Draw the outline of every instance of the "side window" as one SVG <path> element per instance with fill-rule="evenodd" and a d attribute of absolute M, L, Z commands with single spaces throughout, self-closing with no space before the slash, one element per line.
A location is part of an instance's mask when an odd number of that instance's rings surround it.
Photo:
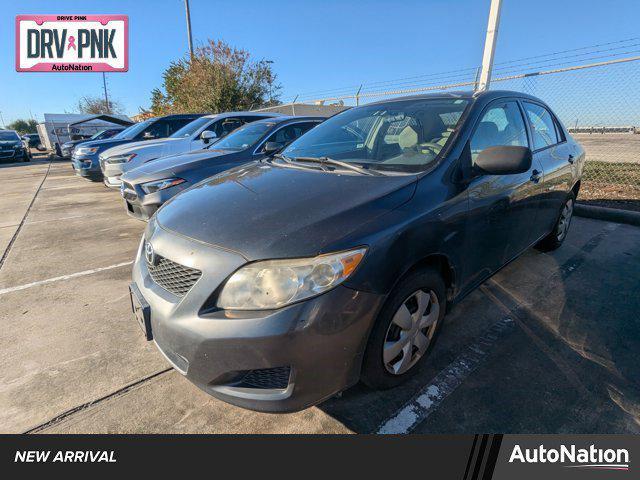
<path fill-rule="evenodd" d="M 168 126 L 168 122 L 165 120 L 160 120 L 155 122 L 145 129 L 142 133 L 141 138 L 163 138 L 167 136 Z"/>
<path fill-rule="evenodd" d="M 540 105 L 524 102 L 524 107 L 528 117 L 532 132 L 534 149 L 536 150 L 542 148 L 559 143 L 558 139 L 556 127 L 553 117 L 549 111 Z"/>
<path fill-rule="evenodd" d="M 183 119 L 175 119 L 167 121 L 167 130 L 165 136 L 169 136 L 181 128 L 196 119 L 194 118 L 185 118 Z"/>
<path fill-rule="evenodd" d="M 517 103 L 513 101 L 506 101 L 494 104 L 485 112 L 474 133 L 470 141 L 470 145 L 472 160 L 475 160 L 480 152 L 485 149 L 496 146 L 519 146 L 528 147 L 525 123 Z"/>
<path fill-rule="evenodd" d="M 299 123 L 286 126 L 273 133 L 267 140 L 267 142 L 276 142 L 286 146 L 287 145 L 299 137 L 314 126 L 318 124 L 317 122 L 308 122 L 306 123 Z"/>
<path fill-rule="evenodd" d="M 221 122 L 220 129 L 221 129 L 219 137 L 224 137 L 238 128 L 243 125 L 244 122 L 238 118 L 228 118 Z"/>

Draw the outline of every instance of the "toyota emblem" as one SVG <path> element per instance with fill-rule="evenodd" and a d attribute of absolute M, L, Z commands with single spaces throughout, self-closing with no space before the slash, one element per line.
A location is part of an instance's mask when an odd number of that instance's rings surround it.
<path fill-rule="evenodd" d="M 145 258 L 148 264 L 151 265 L 155 265 L 155 253 L 152 245 L 148 242 L 146 242 L 145 245 Z"/>

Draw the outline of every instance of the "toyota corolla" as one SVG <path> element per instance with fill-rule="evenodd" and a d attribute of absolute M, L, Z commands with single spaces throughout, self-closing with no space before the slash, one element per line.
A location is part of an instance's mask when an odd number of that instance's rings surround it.
<path fill-rule="evenodd" d="M 428 359 L 448 308 L 532 245 L 546 250 L 560 247 L 567 235 L 584 163 L 584 152 L 544 101 L 508 90 L 480 93 L 448 93 L 401 98 L 357 107 L 332 117 L 293 142 L 277 156 L 224 172 L 181 193 L 162 206 L 147 225 L 134 266 L 131 299 L 135 316 L 145 332 L 174 367 L 204 391 L 233 404 L 262 411 L 294 411 L 318 403 L 362 380 L 371 387 L 385 389 L 399 384 L 414 374 Z"/>

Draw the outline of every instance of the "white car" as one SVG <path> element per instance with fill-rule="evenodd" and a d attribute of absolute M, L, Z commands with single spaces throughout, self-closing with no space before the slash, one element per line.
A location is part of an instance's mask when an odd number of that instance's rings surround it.
<path fill-rule="evenodd" d="M 111 148 L 100 154 L 100 165 L 103 175 L 105 185 L 112 188 L 119 188 L 121 184 L 120 178 L 122 174 L 143 164 L 170 155 L 184 153 L 205 148 L 246 123 L 280 115 L 273 113 L 247 112 L 228 112 L 220 114 L 203 116 L 189 123 L 166 138 L 129 143 Z"/>

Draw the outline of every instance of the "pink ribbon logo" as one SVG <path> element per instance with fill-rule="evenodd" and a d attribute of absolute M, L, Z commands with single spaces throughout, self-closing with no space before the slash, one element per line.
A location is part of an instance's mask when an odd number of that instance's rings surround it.
<path fill-rule="evenodd" d="M 68 45 L 68 50 L 72 48 L 75 50 L 77 50 L 77 48 L 75 44 L 75 37 L 70 35 Z"/>

